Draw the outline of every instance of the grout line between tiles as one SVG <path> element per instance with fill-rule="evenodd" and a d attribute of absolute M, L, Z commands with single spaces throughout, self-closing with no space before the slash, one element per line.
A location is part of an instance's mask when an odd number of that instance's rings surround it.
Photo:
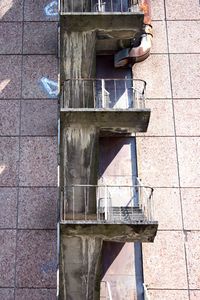
<path fill-rule="evenodd" d="M 171 67 L 170 52 L 168 55 L 169 70 L 170 88 L 171 88 L 172 104 L 173 118 L 174 124 L 175 142 L 176 152 L 177 168 L 178 176 L 179 188 L 180 204 L 181 210 L 182 228 L 183 234 L 185 234 L 184 226 L 183 207 L 181 189 L 180 190 L 181 184 L 180 174 L 179 161 L 178 150 L 177 139 L 176 130 L 175 111 L 173 99 L 173 91 L 172 80 Z M 189 283 L 188 265 L 187 258 L 186 248 L 186 244 L 184 241 L 184 248 L 185 266 L 187 279 L 187 283 L 188 299 L 190 300 Z M 168 24 L 166 21 L 166 30 L 167 46 L 169 52 L 169 37 L 168 28 Z M 166 0 L 164 0 L 164 5 L 165 19 L 166 17 Z"/>

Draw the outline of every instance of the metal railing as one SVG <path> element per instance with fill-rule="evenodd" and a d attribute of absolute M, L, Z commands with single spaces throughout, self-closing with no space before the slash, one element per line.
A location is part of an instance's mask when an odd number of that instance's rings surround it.
<path fill-rule="evenodd" d="M 101 281 L 101 299 L 109 300 L 113 300 L 111 289 L 110 283 L 107 281 Z"/>
<path fill-rule="evenodd" d="M 119 222 L 148 221 L 153 221 L 153 190 L 151 187 L 143 186 L 137 177 L 135 185 L 83 185 L 71 185 L 62 189 L 61 198 L 61 220 L 64 221 L 68 220 L 79 221 L 83 220 L 86 221 L 90 221 Z"/>
<path fill-rule="evenodd" d="M 60 0 L 59 6 L 61 15 L 62 14 L 75 13 L 107 13 L 116 13 L 114 12 L 123 13 L 136 13 L 141 12 L 142 8 L 141 7 L 142 0 L 126 0 L 128 1 L 120 0 Z"/>
<path fill-rule="evenodd" d="M 145 102 L 146 82 L 142 80 L 138 79 L 69 79 L 64 81 L 61 87 L 61 106 L 67 108 L 75 108 L 75 107 L 107 109 L 111 108 L 118 109 L 126 109 L 137 108 L 135 109 L 145 108 Z"/>
<path fill-rule="evenodd" d="M 145 283 L 143 283 L 144 295 L 144 300 L 150 300 L 150 296 L 148 292 L 147 285 L 146 287 Z"/>

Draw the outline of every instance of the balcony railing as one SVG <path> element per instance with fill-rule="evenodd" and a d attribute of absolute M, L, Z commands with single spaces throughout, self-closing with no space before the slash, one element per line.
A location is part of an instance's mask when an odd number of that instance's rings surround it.
<path fill-rule="evenodd" d="M 60 0 L 60 10 L 61 14 L 66 13 L 86 13 L 84 14 L 91 13 L 129 13 L 137 13 L 142 11 L 141 8 L 141 4 L 142 0 L 130 0 L 126 1 L 122 0 L 88 0 Z"/>
<path fill-rule="evenodd" d="M 61 221 L 96 221 L 108 223 L 112 222 L 116 223 L 120 222 L 124 223 L 141 222 L 149 222 L 153 221 L 153 189 L 142 184 L 138 178 L 136 178 L 136 184 L 131 186 L 125 185 L 115 186 L 117 185 L 73 185 L 65 187 L 62 191 L 61 200 Z"/>
<path fill-rule="evenodd" d="M 69 79 L 64 81 L 61 87 L 61 107 L 66 108 L 86 108 L 109 109 L 141 109 L 145 108 L 145 102 L 146 82 L 142 80 L 138 79 L 73 79 Z"/>

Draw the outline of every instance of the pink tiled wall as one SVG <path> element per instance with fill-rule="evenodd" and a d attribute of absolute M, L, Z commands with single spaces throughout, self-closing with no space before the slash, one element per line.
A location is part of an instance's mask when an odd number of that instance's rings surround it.
<path fill-rule="evenodd" d="M 57 16 L 46 16 L 45 10 L 52 1 L 40 0 L 9 0 L 0 2 L 0 147 L 0 263 L 0 300 L 56 300 L 56 222 L 57 192 L 57 109 L 56 86 L 58 73 L 57 44 Z M 50 79 L 50 91 L 40 79 Z M 56 7 L 49 14 L 55 13 Z"/>
<path fill-rule="evenodd" d="M 144 281 L 147 285 L 152 300 L 163 300 L 167 299 L 184 300 L 200 299 L 200 271 L 199 267 L 200 261 L 200 222 L 200 141 L 199 137 L 200 91 L 200 40 L 199 35 L 200 21 L 200 6 L 198 0 L 164 0 L 152 0 L 153 23 L 155 36 L 151 55 L 145 62 L 135 65 L 133 69 L 135 75 L 147 80 L 148 97 L 147 106 L 153 109 L 148 131 L 144 134 L 137 134 L 137 144 L 139 175 L 144 183 L 152 185 L 155 189 L 154 198 L 155 216 L 159 222 L 159 230 L 154 244 L 143 244 Z"/>
<path fill-rule="evenodd" d="M 56 248 L 57 154 L 57 123 L 57 102 L 54 82 L 56 82 L 58 73 L 57 46 L 57 17 L 53 15 L 46 16 L 45 9 L 52 0 L 9 0 L 0 2 L 0 167 L 0 296 L 1 300 L 56 300 Z M 143 244 L 144 279 L 149 289 L 152 300 L 191 300 L 200 299 L 200 274 L 199 269 L 200 237 L 199 233 L 200 189 L 199 133 L 200 93 L 200 42 L 199 38 L 200 16 L 199 0 L 152 0 L 153 27 L 155 33 L 151 56 L 144 62 L 134 66 L 134 75 L 146 80 L 148 84 L 148 104 L 153 110 L 148 132 L 137 136 L 137 143 L 139 174 L 144 183 L 155 186 L 155 215 L 159 222 L 159 231 L 154 244 Z M 51 91 L 41 82 L 42 77 L 52 81 Z M 55 13 L 56 8 L 49 12 Z"/>

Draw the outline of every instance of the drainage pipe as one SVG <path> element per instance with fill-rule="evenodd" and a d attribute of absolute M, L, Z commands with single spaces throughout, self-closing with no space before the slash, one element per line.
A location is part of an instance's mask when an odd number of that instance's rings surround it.
<path fill-rule="evenodd" d="M 144 60 L 149 56 L 151 47 L 152 45 L 153 33 L 151 23 L 151 13 L 150 0 L 141 0 L 140 4 L 140 8 L 144 13 L 144 22 L 142 30 L 139 34 L 137 34 L 131 42 L 131 47 L 120 50 L 115 56 L 115 66 L 116 68 L 121 67 L 126 67 L 129 65 L 140 62 Z"/>

